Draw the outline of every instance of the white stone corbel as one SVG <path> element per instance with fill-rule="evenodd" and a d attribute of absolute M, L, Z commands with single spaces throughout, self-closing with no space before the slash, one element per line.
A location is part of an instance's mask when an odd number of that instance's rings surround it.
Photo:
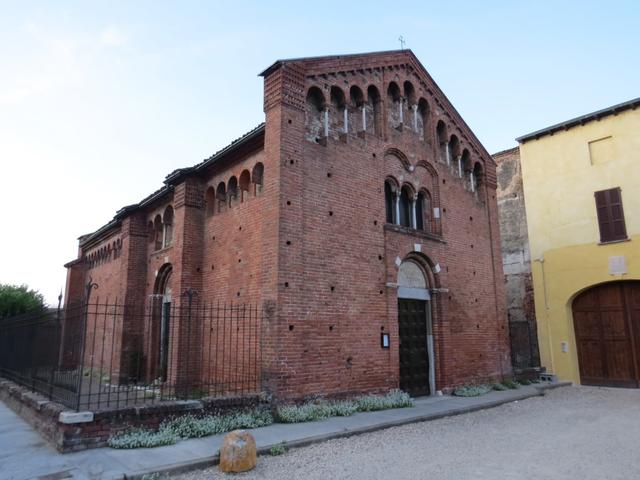
<path fill-rule="evenodd" d="M 325 107 L 324 112 L 323 124 L 324 130 L 324 137 L 328 137 L 329 133 L 329 111 L 328 107 Z"/>

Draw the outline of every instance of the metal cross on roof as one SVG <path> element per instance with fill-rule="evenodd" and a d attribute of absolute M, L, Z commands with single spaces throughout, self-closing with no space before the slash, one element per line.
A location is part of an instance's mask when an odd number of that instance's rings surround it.
<path fill-rule="evenodd" d="M 404 46 L 406 42 L 405 41 L 404 37 L 401 35 L 398 39 L 399 43 L 400 41 L 401 50 L 404 50 Z"/>

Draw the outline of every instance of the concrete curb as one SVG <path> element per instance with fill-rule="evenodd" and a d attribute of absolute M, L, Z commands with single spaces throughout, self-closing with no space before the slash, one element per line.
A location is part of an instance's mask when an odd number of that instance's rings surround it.
<path fill-rule="evenodd" d="M 499 399 L 484 403 L 460 407 L 454 407 L 444 411 L 435 413 L 423 414 L 392 421 L 378 423 L 363 427 L 329 433 L 315 436 L 311 436 L 285 443 L 286 449 L 299 448 L 333 439 L 338 439 L 410 424 L 424 422 L 478 411 L 497 407 L 509 403 L 545 395 L 546 391 L 562 387 L 571 386 L 572 382 L 557 382 L 543 385 L 533 385 L 536 391 L 523 393 L 503 399 Z M 125 474 L 121 478 L 127 480 L 142 480 L 146 475 L 159 474 L 173 475 L 210 467 L 219 464 L 219 454 L 198 459 L 167 465 L 161 468 L 157 468 Z M 277 443 L 258 447 L 257 451 L 258 455 L 264 455 L 270 453 L 271 448 L 281 443 Z"/>

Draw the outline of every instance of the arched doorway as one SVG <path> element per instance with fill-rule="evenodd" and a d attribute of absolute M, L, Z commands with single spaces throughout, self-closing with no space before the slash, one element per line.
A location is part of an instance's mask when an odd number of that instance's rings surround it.
<path fill-rule="evenodd" d="M 398 314 L 399 336 L 400 388 L 413 396 L 429 395 L 435 391 L 435 375 L 433 334 L 431 316 L 431 299 L 426 276 L 422 267 L 415 261 L 408 259 L 401 263 L 398 273 Z"/>
<path fill-rule="evenodd" d="M 572 303 L 572 308 L 581 383 L 585 385 L 627 387 L 640 387 L 640 281 L 616 281 L 595 286 L 579 294 Z"/>
<path fill-rule="evenodd" d="M 159 270 L 156 280 L 154 290 L 154 313 L 153 318 L 151 347 L 152 351 L 150 356 L 151 360 L 150 370 L 152 373 L 152 380 L 160 380 L 164 382 L 167 380 L 168 364 L 170 343 L 171 313 L 172 291 L 171 284 L 172 264 L 166 264 Z"/>

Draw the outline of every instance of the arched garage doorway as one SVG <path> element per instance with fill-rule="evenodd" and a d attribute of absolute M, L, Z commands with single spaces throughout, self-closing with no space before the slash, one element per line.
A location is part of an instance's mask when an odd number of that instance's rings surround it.
<path fill-rule="evenodd" d="M 405 260 L 400 265 L 398 275 L 398 313 L 399 337 L 400 388 L 411 395 L 416 396 L 428 395 L 435 391 L 434 349 L 431 316 L 431 298 L 426 277 L 422 268 L 419 264 L 411 260 Z"/>
<path fill-rule="evenodd" d="M 627 387 L 639 387 L 640 381 L 640 281 L 617 281 L 594 286 L 578 295 L 574 300 L 572 306 L 574 325 L 581 383 L 585 385 Z"/>

